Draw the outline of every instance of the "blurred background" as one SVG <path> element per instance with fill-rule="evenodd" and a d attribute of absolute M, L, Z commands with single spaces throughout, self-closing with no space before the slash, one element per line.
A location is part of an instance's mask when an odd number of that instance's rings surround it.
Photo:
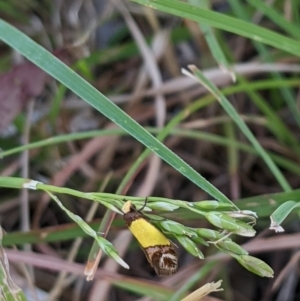
<path fill-rule="evenodd" d="M 20 30 L 55 55 L 155 136 L 178 114 L 185 116 L 164 141 L 165 145 L 182 158 L 242 209 L 255 211 L 258 215 L 257 236 L 251 239 L 237 238 L 239 244 L 250 244 L 251 253 L 267 262 L 275 271 L 275 279 L 259 278 L 211 247 L 201 249 L 206 258 L 217 261 L 206 268 L 203 275 L 190 284 L 188 291 L 193 291 L 205 283 L 222 279 L 224 291 L 204 300 L 300 300 L 299 265 L 299 218 L 296 214 L 289 216 L 285 226 L 286 233 L 276 235 L 268 229 L 270 221 L 269 217 L 281 201 L 289 199 L 266 165 L 220 105 L 201 84 L 182 74 L 182 69 L 194 63 L 227 96 L 260 143 L 271 156 L 294 191 L 293 199 L 297 200 L 300 193 L 297 189 L 300 185 L 300 121 L 299 58 L 289 53 L 222 30 L 210 27 L 129 1 L 111 0 L 0 0 L 0 17 Z M 88 104 L 2 42 L 0 48 L 0 149 L 5 151 L 30 143 L 67 134 L 74 134 L 45 147 L 35 147 L 29 151 L 5 156 L 0 161 L 0 175 L 29 178 L 42 182 L 86 192 L 95 191 L 116 192 L 122 180 L 144 150 L 144 146 L 129 135 L 121 132 L 100 137 L 95 130 L 114 130 L 118 127 Z M 13 279 L 24 291 L 30 300 L 123 300 L 170 300 L 169 296 L 183 287 L 186 280 L 199 270 L 205 262 L 191 256 L 180 247 L 180 272 L 166 279 L 157 277 L 148 263 L 140 247 L 125 227 L 122 216 L 117 214 L 108 228 L 107 238 L 116 246 L 120 255 L 131 267 L 127 271 L 105 256 L 101 260 L 98 273 L 93 281 L 87 282 L 83 273 L 93 241 L 85 235 L 47 195 L 41 192 L 12 190 L 0 188 L 1 225 L 5 232 L 3 243 L 10 260 L 10 272 Z M 296 29 L 300 24 L 299 13 L 300 3 L 292 0 L 254 1 L 212 0 L 205 4 L 207 9 L 255 24 L 299 41 Z M 212 198 L 153 154 L 142 163 L 120 194 L 139 196 L 157 196 L 193 202 Z M 107 207 L 93 205 L 91 201 L 61 194 L 60 199 L 69 210 L 85 219 L 96 229 L 106 215 Z M 211 227 L 206 221 L 185 212 L 159 214 L 188 226 Z M 205 38 L 212 35 L 223 55 L 214 54 L 212 44 Z M 153 299 L 147 296 L 154 291 L 160 296 Z M 199 6 L 201 1 L 187 1 L 191 4 Z M 78 133 L 86 133 L 85 139 L 81 139 Z M 33 288 L 37 288 L 36 295 L 32 294 Z"/>

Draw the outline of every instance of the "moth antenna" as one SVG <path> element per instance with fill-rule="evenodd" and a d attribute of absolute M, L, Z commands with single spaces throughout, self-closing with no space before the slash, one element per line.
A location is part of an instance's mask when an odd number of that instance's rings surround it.
<path fill-rule="evenodd" d="M 139 209 L 138 210 L 140 213 L 146 206 L 148 201 L 148 197 L 146 197 L 145 200 L 144 205 Z"/>

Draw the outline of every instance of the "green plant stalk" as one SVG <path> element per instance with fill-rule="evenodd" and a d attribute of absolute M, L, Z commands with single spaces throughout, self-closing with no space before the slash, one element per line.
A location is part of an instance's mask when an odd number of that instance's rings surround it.
<path fill-rule="evenodd" d="M 67 91 L 67 88 L 63 85 L 59 84 L 61 85 L 58 85 L 57 92 L 54 98 L 53 98 L 50 111 L 48 115 L 49 121 L 53 129 L 55 127 L 55 123 L 60 112 L 61 106 L 61 104 Z"/>
<path fill-rule="evenodd" d="M 88 235 L 76 224 L 70 224 L 44 228 L 40 230 L 34 230 L 26 233 L 22 232 L 7 233 L 3 238 L 3 246 L 22 245 L 22 244 L 31 243 L 55 242 L 60 241 L 71 240 L 80 237 L 85 237 Z M 285 192 L 262 195 L 241 199 L 236 202 L 241 210 L 255 210 L 260 218 L 258 219 L 268 218 L 276 208 L 290 199 L 300 199 L 300 189 L 289 192 Z M 188 214 L 185 214 L 186 211 L 178 210 L 177 217 L 184 220 L 199 219 L 199 215 L 189 211 Z M 88 223 L 95 231 L 99 226 L 99 221 Z M 113 223 L 117 227 L 121 227 L 121 222 L 117 220 Z M 160 200 L 160 198 L 150 197 L 154 200 Z M 162 216 L 169 216 L 165 212 Z"/>
<path fill-rule="evenodd" d="M 4 154 L 4 156 L 8 156 L 22 151 L 28 149 L 32 149 L 60 143 L 64 143 L 64 142 L 90 138 L 98 136 L 125 135 L 127 134 L 124 130 L 120 129 L 115 129 L 113 130 L 106 130 L 92 131 L 73 134 L 74 133 L 54 137 L 43 140 L 36 142 L 31 143 L 27 145 L 14 148 L 10 150 L 4 152 L 0 154 Z M 203 132 L 189 130 L 173 129 L 170 134 L 175 136 L 188 138 L 195 139 L 200 139 L 209 142 L 228 147 L 232 144 L 236 148 L 245 152 L 257 155 L 257 151 L 251 146 L 241 142 L 234 141 L 230 142 L 227 138 L 220 136 Z M 286 158 L 276 154 L 268 152 L 271 158 L 280 166 L 286 169 L 295 174 L 300 176 L 300 167 L 297 162 L 292 161 Z M 152 128 L 147 128 L 148 131 L 154 134 L 158 134 L 162 131 L 160 129 Z"/>
<path fill-rule="evenodd" d="M 240 187 L 239 179 L 238 175 L 239 165 L 239 154 L 238 149 L 235 145 L 236 139 L 235 132 L 235 128 L 233 122 L 228 122 L 227 124 L 226 122 L 224 129 L 226 137 L 227 136 L 230 143 L 227 148 L 228 168 L 229 175 L 231 196 L 232 199 L 235 199 L 239 197 Z"/>

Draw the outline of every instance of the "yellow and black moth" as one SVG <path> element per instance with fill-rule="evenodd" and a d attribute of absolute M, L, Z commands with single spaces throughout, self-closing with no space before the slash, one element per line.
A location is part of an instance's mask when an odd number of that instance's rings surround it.
<path fill-rule="evenodd" d="M 126 225 L 138 241 L 145 254 L 147 259 L 150 264 L 154 269 L 157 275 L 162 276 L 168 276 L 174 274 L 178 271 L 178 254 L 173 243 L 159 230 L 155 226 L 150 223 L 148 218 L 141 212 L 144 207 L 138 210 L 136 208 L 134 204 L 130 201 L 126 201 L 122 209 L 123 213 L 123 217 L 125 221 Z"/>

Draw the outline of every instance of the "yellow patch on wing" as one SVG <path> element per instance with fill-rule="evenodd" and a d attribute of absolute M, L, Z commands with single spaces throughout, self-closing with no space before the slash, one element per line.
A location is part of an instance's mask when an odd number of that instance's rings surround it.
<path fill-rule="evenodd" d="M 142 247 L 145 248 L 153 246 L 166 245 L 171 245 L 170 241 L 166 238 L 164 234 L 161 232 L 155 227 L 153 225 L 143 218 L 138 218 L 138 219 L 132 222 L 130 227 L 129 228 L 132 233 L 136 238 L 139 242 Z"/>

